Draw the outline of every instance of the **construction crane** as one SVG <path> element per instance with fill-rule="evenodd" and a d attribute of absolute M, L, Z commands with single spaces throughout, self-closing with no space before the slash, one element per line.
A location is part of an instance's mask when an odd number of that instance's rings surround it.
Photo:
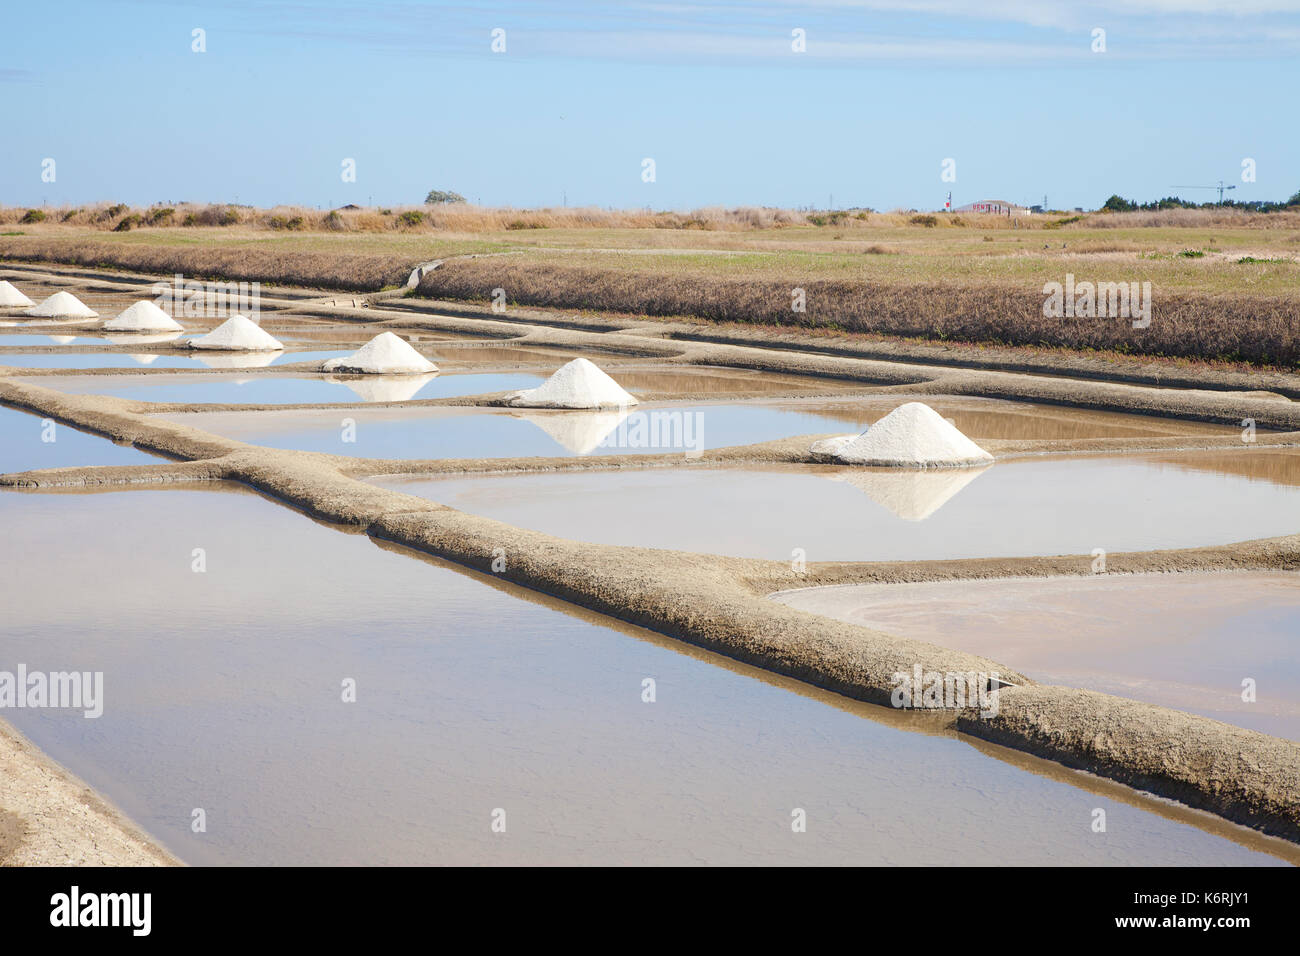
<path fill-rule="evenodd" d="M 1220 180 L 1216 186 L 1174 186 L 1169 188 L 1178 189 L 1202 189 L 1217 190 L 1219 195 L 1218 204 L 1222 205 L 1225 191 L 1235 189 L 1236 185 L 1225 185 L 1224 180 Z"/>

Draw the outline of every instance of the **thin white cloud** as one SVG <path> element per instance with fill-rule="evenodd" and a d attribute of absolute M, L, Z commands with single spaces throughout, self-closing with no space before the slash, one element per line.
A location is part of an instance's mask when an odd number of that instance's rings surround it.
<path fill-rule="evenodd" d="M 1075 26 L 1095 20 L 1097 16 L 1133 17 L 1154 16 L 1201 16 L 1239 19 L 1252 16 L 1300 14 L 1300 0 L 1062 0 L 1055 2 L 1040 0 L 812 0 L 799 8 L 806 11 L 853 9 L 900 14 L 949 15 L 974 20 L 1019 23 L 1034 26 Z M 751 0 L 754 7 L 768 9 L 790 9 L 788 4 L 773 0 Z"/>
<path fill-rule="evenodd" d="M 753 59 L 792 58 L 790 34 L 773 32 L 766 36 L 725 33 L 694 33 L 661 31 L 627 32 L 586 31 L 579 33 L 550 31 L 530 34 L 519 48 L 525 53 L 563 56 L 596 55 L 611 57 L 663 57 Z M 871 61 L 882 60 L 971 60 L 1022 61 L 1056 59 L 1091 55 L 1087 45 L 1031 44 L 1008 41 L 891 37 L 843 37 L 822 40 L 815 33 L 808 36 L 807 56 L 814 59 Z"/>
<path fill-rule="evenodd" d="M 1010 64 L 1073 59 L 1090 52 L 1091 30 L 1105 28 L 1110 59 L 1259 58 L 1295 55 L 1300 27 L 1300 0 L 873 0 L 812 0 L 796 5 L 787 0 L 633 0 L 616 4 L 587 0 L 483 0 L 473 5 L 445 7 L 400 0 L 345 0 L 331 5 L 328 19 L 302 0 L 229 1 L 248 20 L 243 32 L 279 35 L 414 53 L 474 54 L 484 48 L 490 27 L 507 27 L 512 54 L 593 59 L 623 58 L 707 61 L 761 59 L 790 54 L 790 28 L 807 29 L 809 59 L 822 61 L 996 63 Z"/>

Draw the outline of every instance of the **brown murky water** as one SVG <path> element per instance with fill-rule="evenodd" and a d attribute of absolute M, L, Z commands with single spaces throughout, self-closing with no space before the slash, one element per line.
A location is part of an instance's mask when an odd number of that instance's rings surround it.
<path fill-rule="evenodd" d="M 1044 682 L 1081 687 L 1171 707 L 1293 740 L 1300 740 L 1300 574 L 1224 572 L 849 586 L 796 590 L 774 595 L 774 599 L 792 607 L 990 657 Z M 1242 700 L 1244 681 L 1254 681 L 1255 700 Z"/>
<path fill-rule="evenodd" d="M 479 345 L 454 343 L 447 345 L 435 344 L 425 350 L 432 360 L 447 367 L 478 366 L 539 365 L 554 369 L 581 354 L 599 363 L 608 364 L 608 358 L 593 353 L 502 345 Z"/>
<path fill-rule="evenodd" d="M 1194 452 L 1163 456 L 1151 456 L 1149 460 L 1173 467 L 1223 475 L 1237 475 L 1252 480 L 1290 486 L 1300 486 L 1300 448 L 1274 448 L 1255 446 L 1239 450 Z"/>
<path fill-rule="evenodd" d="M 248 492 L 207 488 L 78 495 L 0 494 L 8 545 L 0 559 L 0 669 L 103 671 L 105 712 L 97 720 L 63 710 L 16 710 L 5 713 L 35 743 L 107 795 L 188 862 L 216 864 L 629 864 L 959 864 L 982 859 L 1008 864 L 1271 864 L 1296 855 L 1250 833 L 1042 762 L 927 731 L 934 724 L 822 694 L 552 601 L 318 524 Z M 1108 813 L 1108 834 L 1091 832 L 1092 810 L 1100 805 Z M 195 807 L 206 812 L 207 833 L 190 832 Z M 807 833 L 791 832 L 796 809 L 807 812 Z M 355 681 L 355 701 L 343 701 L 344 681 Z M 490 828 L 498 811 L 505 813 L 506 833 Z M 647 679 L 654 680 L 654 703 L 643 700 Z"/>
<path fill-rule="evenodd" d="M 869 386 L 808 377 L 746 370 L 697 366 L 691 367 L 634 369 L 618 369 L 613 377 L 631 394 L 698 395 L 775 396 L 812 392 L 823 393 L 829 391 L 859 389 Z"/>

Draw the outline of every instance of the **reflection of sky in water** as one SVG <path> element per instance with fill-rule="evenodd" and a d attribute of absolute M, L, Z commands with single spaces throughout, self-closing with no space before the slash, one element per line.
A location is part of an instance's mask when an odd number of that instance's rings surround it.
<path fill-rule="evenodd" d="M 31 334 L 11 333 L 13 334 L 0 334 L 0 346 L 35 347 L 40 347 L 64 345 L 91 345 L 98 344 L 103 345 L 110 344 L 110 339 L 106 336 Z"/>
<path fill-rule="evenodd" d="M 212 355 L 195 356 L 148 352 L 141 353 L 105 352 L 98 353 L 0 353 L 0 364 L 28 368 L 65 368 L 69 369 L 150 367 L 191 369 L 211 367 Z M 229 360 L 229 367 L 256 367 L 307 361 L 319 362 L 349 353 L 338 351 L 313 351 L 309 352 L 278 352 L 261 355 L 254 353 L 232 353 L 221 358 Z"/>
<path fill-rule="evenodd" d="M 548 605 L 514 596 L 477 578 L 379 548 L 365 536 L 338 533 L 250 494 L 153 489 L 112 495 L 0 496 L 0 514 L 9 542 L 0 564 L 0 668 L 104 671 L 105 713 L 95 721 L 53 710 L 16 710 L 7 715 L 33 742 L 101 791 L 189 862 L 263 864 L 675 863 L 680 864 L 922 864 L 994 859 L 1003 864 L 1241 864 L 1278 862 L 1205 832 L 1002 762 L 958 739 L 907 732 L 863 715 L 896 716 L 886 709 L 834 705 Z M 1104 806 L 1114 839 L 1090 832 L 1091 811 Z M 791 837 L 791 809 L 807 810 L 808 832 Z M 490 814 L 506 809 L 508 837 L 490 832 Z M 207 833 L 190 832 L 191 808 L 206 809 Z M 640 701 L 644 677 L 656 679 L 658 704 Z M 341 703 L 342 679 L 356 680 L 356 703 Z M 191 571 L 193 548 L 205 548 L 207 572 Z"/>
<path fill-rule="evenodd" d="M 854 404 L 787 403 L 638 406 L 626 420 L 591 444 L 591 440 L 610 424 L 606 413 L 514 409 L 511 418 L 470 412 L 436 416 L 413 410 L 398 417 L 379 413 L 356 419 L 363 428 L 355 445 L 340 446 L 333 417 L 314 419 L 307 412 L 248 421 L 226 416 L 210 419 L 207 426 L 228 437 L 282 447 L 377 457 L 488 457 L 632 454 L 683 452 L 693 447 L 716 448 L 758 443 L 796 436 L 856 433 L 902 402 L 898 398 L 870 399 Z M 936 400 L 932 405 L 970 435 L 990 434 L 999 438 L 1052 440 L 1113 434 L 1122 437 L 1169 434 L 1160 428 L 1222 432 L 1217 426 L 1162 422 L 1141 416 L 1080 413 L 1007 402 L 992 402 L 960 407 Z M 684 440 L 674 440 L 679 430 Z"/>
<path fill-rule="evenodd" d="M 135 465 L 156 463 L 161 459 L 129 446 L 119 446 L 107 439 L 83 432 L 63 423 L 54 423 L 52 432 L 43 423 L 41 416 L 0 405 L 0 474 L 46 468 L 104 465 Z M 42 439 L 52 434 L 55 440 L 47 442 Z"/>
<path fill-rule="evenodd" d="M 1095 547 L 1112 552 L 1220 544 L 1290 532 L 1278 515 L 1300 515 L 1300 488 L 1134 460 L 1084 459 L 999 463 L 981 471 L 967 484 L 933 481 L 930 473 L 890 469 L 830 468 L 814 470 L 658 469 L 641 472 L 560 473 L 415 481 L 395 479 L 393 486 L 475 514 L 577 540 L 789 560 L 793 549 L 802 548 L 808 560 L 907 560 L 1028 555 L 1082 555 L 1087 564 Z"/>
<path fill-rule="evenodd" d="M 336 417 L 305 412 L 261 414 L 255 418 L 221 415 L 205 417 L 203 427 L 224 436 L 270 446 L 367 457 L 404 458 L 492 457 L 636 454 L 688 451 L 684 445 L 712 448 L 758 443 L 800 435 L 843 434 L 859 431 L 900 402 L 893 400 L 831 407 L 814 404 L 720 404 L 634 408 L 624 422 L 612 424 L 608 412 L 515 409 L 508 415 L 483 412 L 449 412 L 359 413 L 356 443 L 341 444 Z M 1026 413 L 1027 407 L 1002 402 L 997 410 L 955 411 L 956 421 L 1012 437 L 1102 432 L 1105 427 L 1117 428 L 1124 435 L 1150 421 L 1137 416 L 1111 416 L 1083 421 Z M 639 441 L 638 423 L 642 423 L 648 443 Z M 674 445 L 678 429 L 685 440 Z M 941 402 L 934 407 L 949 411 Z"/>
<path fill-rule="evenodd" d="M 108 377 L 47 379 L 39 383 L 65 392 L 106 395 L 152 402 L 257 404 L 346 403 L 453 397 L 531 387 L 541 377 L 524 373 L 511 374 L 410 376 L 355 376 L 345 381 L 342 377 L 298 378 L 257 375 L 242 379 L 223 375 L 192 377 L 148 376 L 129 379 Z M 426 378 L 413 394 L 408 394 L 414 381 Z"/>
<path fill-rule="evenodd" d="M 223 436 L 268 446 L 367 457 L 396 458 L 498 457 L 635 454 L 687 451 L 679 446 L 618 447 L 620 424 L 616 412 L 513 410 L 509 414 L 481 412 L 431 414 L 414 408 L 400 415 L 357 413 L 356 443 L 341 443 L 337 415 L 309 412 L 259 413 L 256 417 L 217 413 L 186 421 Z M 656 412 L 678 415 L 683 437 L 701 439 L 705 448 L 754 443 L 808 433 L 825 433 L 839 429 L 836 421 L 817 414 L 757 405 L 740 406 L 709 405 L 658 409 L 633 409 L 620 428 L 631 442 L 637 420 L 647 421 L 645 436 L 673 438 L 673 421 L 640 417 Z M 603 444 L 590 445 L 592 437 Z M 692 417 L 688 432 L 686 415 Z"/>

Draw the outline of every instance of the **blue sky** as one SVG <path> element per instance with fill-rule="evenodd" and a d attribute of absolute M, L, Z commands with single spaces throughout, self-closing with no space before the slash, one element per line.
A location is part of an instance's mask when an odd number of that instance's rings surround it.
<path fill-rule="evenodd" d="M 1300 189 L 1300 0 L 914 0 L 831 0 L 827 2 L 434 2 L 233 0 L 222 2 L 46 2 L 8 5 L 0 51 L 0 101 L 8 130 L 0 143 L 0 204 L 196 201 L 325 205 L 418 203 L 430 188 L 452 189 L 488 205 L 590 205 L 666 209 L 742 205 L 937 208 L 951 188 L 955 205 L 985 197 L 1093 208 L 1114 192 L 1142 200 L 1175 193 L 1204 201 L 1215 193 L 1173 187 L 1235 182 L 1237 199 L 1285 198 Z M 654 158 L 656 182 L 642 182 L 642 159 Z M 356 183 L 341 181 L 342 161 L 356 161 Z M 1255 160 L 1256 182 L 1241 181 L 1242 160 Z M 206 31 L 206 53 L 191 51 L 195 28 Z M 940 180 L 945 158 L 955 159 L 956 182 Z M 794 29 L 806 31 L 806 53 L 791 50 Z M 45 158 L 55 159 L 55 183 L 41 182 Z M 1092 52 L 1095 28 L 1105 29 L 1105 53 Z M 490 49 L 496 28 L 505 30 L 505 53 Z"/>

